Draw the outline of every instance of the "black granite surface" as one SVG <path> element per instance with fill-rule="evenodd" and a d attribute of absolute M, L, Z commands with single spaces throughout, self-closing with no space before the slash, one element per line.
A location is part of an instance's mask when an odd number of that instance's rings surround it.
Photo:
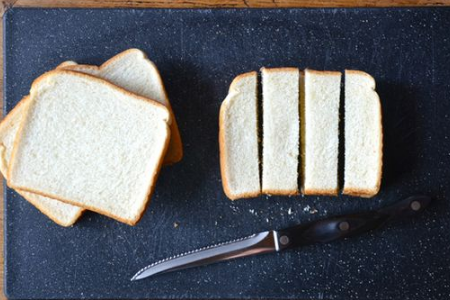
<path fill-rule="evenodd" d="M 203 10 L 11 9 L 5 15 L 5 112 L 10 111 L 27 92 L 33 79 L 67 59 L 82 63 L 99 64 L 123 50 L 134 47 L 144 50 L 160 69 L 178 121 L 184 143 L 185 157 L 181 163 L 163 169 L 151 204 L 140 223 L 134 228 L 93 213 L 86 213 L 73 228 L 62 228 L 51 221 L 10 189 L 5 190 L 5 279 L 7 295 L 12 298 L 252 298 L 357 299 L 445 299 L 450 297 L 450 118 L 450 8 L 424 9 L 309 9 L 271 10 Z M 372 200 L 344 197 L 267 197 L 231 202 L 223 194 L 219 169 L 217 133 L 219 107 L 233 78 L 240 73 L 263 67 L 290 66 L 332 70 L 351 68 L 365 70 L 375 77 L 383 106 L 385 135 L 384 177 L 381 192 Z M 433 195 L 435 202 L 421 218 L 402 221 L 377 232 L 349 240 L 270 255 L 248 258 L 164 275 L 137 282 L 128 281 L 135 272 L 150 262 L 198 247 L 243 236 L 267 229 L 280 228 L 332 215 L 376 208 L 417 192 Z"/>

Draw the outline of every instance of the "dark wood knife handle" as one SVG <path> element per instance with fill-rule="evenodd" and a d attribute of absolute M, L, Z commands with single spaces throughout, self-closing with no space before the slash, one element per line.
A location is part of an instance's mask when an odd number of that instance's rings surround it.
<path fill-rule="evenodd" d="M 373 211 L 333 217 L 302 225 L 295 226 L 278 231 L 278 236 L 280 248 L 295 247 L 308 245 L 318 243 L 325 243 L 359 234 L 376 229 L 381 227 L 389 221 L 407 217 L 412 217 L 418 214 L 426 208 L 431 201 L 431 197 L 418 195 L 407 198 L 392 205 Z"/>

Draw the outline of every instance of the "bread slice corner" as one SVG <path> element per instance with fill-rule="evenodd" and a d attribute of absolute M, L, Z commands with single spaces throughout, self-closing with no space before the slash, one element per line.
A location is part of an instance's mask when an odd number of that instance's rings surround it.
<path fill-rule="evenodd" d="M 164 165 L 170 165 L 179 162 L 183 156 L 183 149 L 181 137 L 177 123 L 163 82 L 159 71 L 155 64 L 150 60 L 144 52 L 136 48 L 132 48 L 124 51 L 111 58 L 100 66 L 84 65 L 68 65 L 64 67 L 65 69 L 89 74 L 106 80 L 124 89 L 136 94 L 156 101 L 164 105 L 169 109 L 172 120 L 170 127 L 171 131 L 171 138 L 168 150 L 164 159 Z"/>
<path fill-rule="evenodd" d="M 343 194 L 354 196 L 371 198 L 376 195 L 380 189 L 382 176 L 383 152 L 383 142 L 382 113 L 379 95 L 375 91 L 376 84 L 374 78 L 366 72 L 354 70 L 345 70 L 345 156 L 344 183 Z"/>
<path fill-rule="evenodd" d="M 219 139 L 220 161 L 222 183 L 224 191 L 228 198 L 232 200 L 243 198 L 257 197 L 261 193 L 259 169 L 258 135 L 257 94 L 257 72 L 252 71 L 238 76 L 233 81 L 230 86 L 228 95 L 222 103 L 219 115 Z"/>

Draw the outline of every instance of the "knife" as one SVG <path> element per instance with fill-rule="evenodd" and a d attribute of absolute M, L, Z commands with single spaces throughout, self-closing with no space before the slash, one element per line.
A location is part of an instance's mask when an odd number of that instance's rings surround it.
<path fill-rule="evenodd" d="M 379 228 L 390 221 L 408 217 L 412 217 L 424 210 L 431 203 L 431 198 L 427 196 L 417 195 L 407 198 L 392 205 L 373 211 L 332 217 L 302 225 L 295 226 L 280 230 L 265 231 L 242 238 L 194 250 L 158 261 L 138 271 L 130 280 L 134 281 L 143 279 L 153 275 L 185 269 L 209 264 L 252 255 L 282 251 L 287 249 L 319 243 L 327 243 L 339 239 L 346 238 Z"/>

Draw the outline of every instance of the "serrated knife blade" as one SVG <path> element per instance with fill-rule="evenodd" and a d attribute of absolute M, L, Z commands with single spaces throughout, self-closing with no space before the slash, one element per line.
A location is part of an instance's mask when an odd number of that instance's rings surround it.
<path fill-rule="evenodd" d="M 317 243 L 325 243 L 340 239 L 349 237 L 381 227 L 390 221 L 401 218 L 412 217 L 421 212 L 430 204 L 431 198 L 427 196 L 412 196 L 392 205 L 373 211 L 352 214 L 327 218 L 302 225 L 295 226 L 280 230 L 265 231 L 242 238 L 194 250 L 158 261 L 138 271 L 130 280 L 135 281 L 154 275 L 194 267 L 201 266 L 236 258 L 266 253 L 277 252 L 286 249 L 309 245 Z"/>
<path fill-rule="evenodd" d="M 170 271 L 174 271 L 232 259 L 244 256 L 266 253 L 279 251 L 278 234 L 276 231 L 266 231 L 260 233 L 254 234 L 250 236 L 234 240 L 209 246 L 191 251 L 156 262 L 140 270 L 132 277 L 132 281 L 143 279 L 150 276 Z"/>

